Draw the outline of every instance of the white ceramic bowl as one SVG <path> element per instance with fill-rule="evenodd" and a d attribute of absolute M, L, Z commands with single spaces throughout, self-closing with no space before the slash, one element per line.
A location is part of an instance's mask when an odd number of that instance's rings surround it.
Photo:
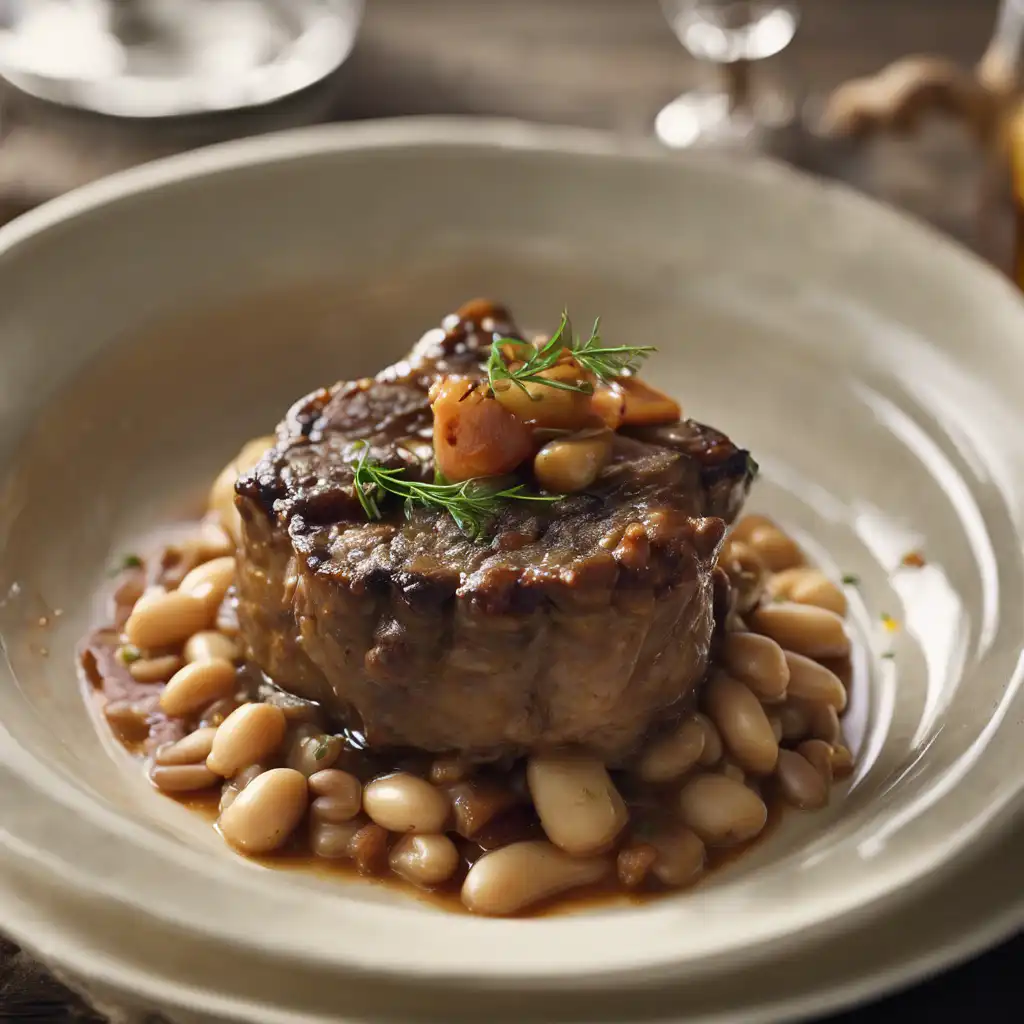
<path fill-rule="evenodd" d="M 0 631 L 7 660 L 0 667 L 0 921 L 32 949 L 104 998 L 165 1007 L 176 1019 L 365 1020 L 388 1008 L 400 1019 L 510 1019 L 536 1012 L 549 1021 L 600 990 L 596 1013 L 612 1013 L 614 990 L 636 989 L 630 1013 L 660 1013 L 655 993 L 717 981 L 723 999 L 741 997 L 734 975 L 833 951 L 859 927 L 897 913 L 1010 822 L 1024 788 L 1024 699 L 1021 689 L 1024 484 L 1024 306 L 1005 281 L 941 238 L 845 191 L 819 186 L 775 165 L 626 151 L 600 135 L 504 124 L 419 121 L 320 129 L 231 144 L 119 175 L 53 203 L 0 231 Z M 607 335 L 660 347 L 654 378 L 692 413 L 752 449 L 765 470 L 749 506 L 779 517 L 832 569 L 861 576 L 855 617 L 866 656 L 851 718 L 861 737 L 858 768 L 848 794 L 818 815 L 792 815 L 767 842 L 693 892 L 646 905 L 512 922 L 444 914 L 386 888 L 261 869 L 230 854 L 204 822 L 157 794 L 94 725 L 74 677 L 73 648 L 91 620 L 107 564 L 142 533 L 186 508 L 243 440 L 268 430 L 294 397 L 320 384 L 373 371 L 461 300 L 480 293 L 508 302 L 522 322 L 543 328 L 566 305 L 581 318 L 601 314 Z M 925 568 L 899 568 L 902 554 L 924 550 Z M 879 627 L 883 611 L 903 625 L 894 640 Z"/>

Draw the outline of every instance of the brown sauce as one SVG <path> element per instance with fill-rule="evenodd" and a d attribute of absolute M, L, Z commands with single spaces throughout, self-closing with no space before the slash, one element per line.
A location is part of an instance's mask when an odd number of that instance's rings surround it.
<path fill-rule="evenodd" d="M 174 585 L 190 567 L 176 556 L 174 546 L 155 542 L 140 565 L 132 565 L 118 573 L 108 596 L 105 625 L 93 632 L 80 647 L 80 664 L 89 699 L 94 702 L 119 741 L 138 758 L 141 771 L 156 747 L 181 738 L 198 726 L 198 720 L 168 719 L 159 709 L 160 684 L 137 682 L 118 653 L 122 629 L 134 603 L 148 585 Z M 320 877 L 394 887 L 405 895 L 449 911 L 468 913 L 459 896 L 468 869 L 483 853 L 520 840 L 545 838 L 540 823 L 527 798 L 522 762 L 474 769 L 473 778 L 519 794 L 471 839 L 449 832 L 461 855 L 460 868 L 445 885 L 426 891 L 388 873 L 385 862 L 373 873 L 360 873 L 359 866 L 348 860 L 328 860 L 311 853 L 306 828 L 301 827 L 280 851 L 253 860 L 279 870 L 313 872 Z M 635 888 L 626 888 L 614 870 L 599 884 L 561 893 L 516 915 L 534 917 L 582 910 L 611 903 L 640 906 L 655 897 L 680 890 L 660 883 L 650 871 Z M 641 784 L 629 774 L 613 772 L 616 784 L 630 810 L 630 824 L 619 842 L 643 843 L 644 830 L 679 824 L 675 810 L 678 782 L 664 785 Z M 343 734 L 344 748 L 334 766 L 351 772 L 363 782 L 398 769 L 429 778 L 436 756 L 417 751 L 390 751 L 383 755 L 363 751 L 360 735 Z M 768 810 L 768 822 L 753 841 L 727 847 L 708 846 L 705 867 L 695 885 L 734 861 L 774 832 L 786 810 L 773 778 L 757 786 Z M 218 787 L 197 793 L 171 797 L 216 825 L 221 791 Z M 270 683 L 244 666 L 238 670 L 239 699 L 266 699 Z M 847 658 L 826 663 L 852 693 L 855 684 L 853 663 Z"/>
<path fill-rule="evenodd" d="M 769 838 L 779 826 L 788 808 L 776 791 L 765 793 L 769 821 L 754 841 L 727 847 L 710 847 L 707 851 L 707 860 L 703 874 L 685 890 L 670 888 L 649 877 L 636 889 L 626 890 L 613 872 L 603 882 L 556 895 L 517 913 L 515 918 L 535 918 L 567 913 L 581 912 L 607 905 L 640 906 L 674 892 L 690 891 L 708 881 L 714 873 L 733 864 L 749 851 Z M 447 912 L 470 914 L 460 899 L 460 889 L 469 867 L 480 853 L 464 857 L 460 870 L 444 885 L 429 890 L 417 888 L 394 875 L 362 875 L 352 862 L 326 860 L 311 853 L 305 840 L 297 834 L 286 847 L 272 855 L 249 859 L 267 868 L 311 874 L 326 880 L 382 886 Z M 209 791 L 173 798 L 179 803 L 208 821 L 215 827 L 218 811 L 219 791 Z M 538 827 L 536 834 L 522 835 L 515 838 L 544 838 Z M 473 845 L 464 840 L 466 850 Z"/>

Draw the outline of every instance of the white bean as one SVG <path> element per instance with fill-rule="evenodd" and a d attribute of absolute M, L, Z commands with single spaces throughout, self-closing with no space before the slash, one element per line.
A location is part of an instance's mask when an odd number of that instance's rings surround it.
<path fill-rule="evenodd" d="M 220 473 L 212 486 L 208 502 L 209 509 L 219 518 L 221 525 L 237 546 L 241 535 L 241 520 L 235 504 L 235 483 L 240 474 L 246 472 L 258 463 L 267 450 L 275 444 L 274 436 L 266 436 L 252 440 L 245 445 L 238 454 Z"/>
<path fill-rule="evenodd" d="M 847 600 L 845 594 L 819 570 L 807 568 L 792 568 L 779 573 L 769 579 L 768 592 L 773 599 L 811 605 L 827 609 L 841 616 L 845 616 L 847 611 Z"/>
<path fill-rule="evenodd" d="M 205 602 L 193 595 L 179 591 L 166 592 L 155 590 L 146 593 L 137 601 L 125 624 L 124 631 L 129 643 L 144 649 L 150 649 L 174 646 L 183 642 L 194 633 L 207 627 L 210 623 L 214 613 Z"/>
<path fill-rule="evenodd" d="M 215 522 L 206 520 L 197 527 L 194 532 L 168 547 L 168 553 L 176 552 L 179 557 L 171 570 L 165 574 L 165 578 L 182 578 L 186 572 L 200 564 L 218 558 L 234 554 L 234 545 L 227 533 Z"/>
<path fill-rule="evenodd" d="M 785 657 L 789 670 L 790 681 L 788 691 L 789 696 L 832 706 L 840 713 L 845 709 L 847 702 L 846 690 L 838 676 L 822 665 L 808 657 L 787 651 Z"/>
<path fill-rule="evenodd" d="M 732 541 L 746 541 L 755 530 L 764 527 L 778 528 L 773 520 L 766 516 L 758 514 L 746 514 L 735 523 L 730 531 L 727 540 Z"/>
<path fill-rule="evenodd" d="M 228 808 L 240 792 L 245 789 L 247 785 L 266 770 L 262 765 L 251 765 L 226 782 L 222 788 L 219 810 L 221 814 Z"/>
<path fill-rule="evenodd" d="M 164 744 L 157 748 L 154 755 L 154 762 L 159 765 L 187 765 L 204 763 L 211 750 L 216 728 L 201 728 L 175 742 Z"/>
<path fill-rule="evenodd" d="M 834 744 L 831 762 L 834 777 L 838 779 L 843 778 L 852 773 L 854 765 L 854 760 L 851 752 L 844 744 Z"/>
<path fill-rule="evenodd" d="M 176 655 L 165 655 L 151 658 L 141 658 L 129 664 L 129 672 L 136 681 L 143 683 L 154 683 L 167 681 L 182 665 L 182 659 Z"/>
<path fill-rule="evenodd" d="M 203 630 L 191 636 L 185 644 L 183 654 L 187 662 L 205 661 L 219 659 L 233 662 L 238 660 L 240 653 L 236 642 L 217 630 Z"/>
<path fill-rule="evenodd" d="M 181 717 L 194 713 L 216 700 L 227 697 L 233 693 L 237 685 L 235 667 L 229 662 L 219 659 L 187 664 L 173 676 L 160 696 L 160 706 L 166 714 L 173 717 Z"/>
<path fill-rule="evenodd" d="M 229 777 L 276 752 L 283 742 L 287 725 L 286 718 L 280 708 L 267 703 L 246 703 L 231 712 L 216 731 L 211 750 L 206 762 L 209 769 L 224 777 Z"/>
<path fill-rule="evenodd" d="M 348 772 L 338 769 L 326 769 L 309 776 L 308 781 L 310 789 L 318 796 L 339 797 L 361 803 L 362 786 L 358 779 Z"/>
<path fill-rule="evenodd" d="M 779 754 L 777 769 L 777 775 L 782 793 L 787 802 L 800 809 L 817 809 L 823 807 L 828 801 L 829 790 L 827 781 L 806 758 L 793 751 L 782 749 Z"/>
<path fill-rule="evenodd" d="M 754 528 L 745 539 L 769 570 L 777 572 L 803 564 L 803 553 L 794 540 L 772 523 Z"/>
<path fill-rule="evenodd" d="M 698 713 L 694 716 L 701 725 L 705 735 L 703 750 L 698 763 L 705 768 L 717 764 L 723 755 L 723 746 L 720 734 L 713 722 L 705 715 Z"/>
<path fill-rule="evenodd" d="M 664 782 L 679 778 L 699 761 L 705 746 L 705 729 L 698 719 L 690 717 L 680 722 L 671 732 L 650 742 L 644 750 L 637 764 L 637 775 L 646 782 Z"/>
<path fill-rule="evenodd" d="M 655 835 L 650 844 L 657 850 L 657 857 L 652 866 L 652 872 L 663 884 L 673 887 L 680 887 L 691 883 L 702 873 L 705 862 L 705 847 L 699 837 L 689 829 L 681 827 Z"/>
<path fill-rule="evenodd" d="M 732 582 L 735 602 L 735 611 L 741 615 L 746 613 L 760 602 L 767 573 L 766 567 L 751 547 L 743 541 L 737 541 L 728 537 L 719 555 L 718 565 L 724 569 Z"/>
<path fill-rule="evenodd" d="M 604 765 L 594 758 L 581 756 L 533 756 L 527 762 L 527 780 L 531 796 L 545 833 L 554 844 L 569 853 L 578 856 L 601 852 L 609 847 L 628 821 L 628 811 Z"/>
<path fill-rule="evenodd" d="M 592 484 L 611 456 L 613 432 L 606 429 L 599 429 L 557 439 L 544 445 L 534 458 L 533 469 L 537 481 L 544 488 L 554 493 L 572 493 L 584 490 Z"/>
<path fill-rule="evenodd" d="M 806 759 L 830 785 L 833 779 L 833 766 L 834 748 L 825 741 L 818 739 L 811 739 L 800 744 L 797 748 L 797 752 Z"/>
<path fill-rule="evenodd" d="M 190 539 L 201 559 L 207 561 L 215 558 L 233 554 L 234 546 L 230 538 L 223 528 L 213 522 L 203 522 L 194 537 Z"/>
<path fill-rule="evenodd" d="M 235 693 L 230 697 L 218 699 L 204 708 L 198 723 L 200 727 L 218 727 L 242 702 L 237 699 Z"/>
<path fill-rule="evenodd" d="M 807 707 L 809 718 L 809 732 L 812 738 L 820 739 L 834 746 L 840 743 L 842 734 L 837 712 L 834 706 L 825 704 L 808 702 Z"/>
<path fill-rule="evenodd" d="M 833 612 L 810 605 L 784 602 L 762 605 L 752 611 L 748 620 L 753 630 L 771 637 L 784 649 L 813 658 L 846 656 L 850 650 L 850 640 L 845 630 L 843 620 Z"/>
<path fill-rule="evenodd" d="M 260 774 L 240 793 L 219 818 L 219 827 L 222 835 L 231 845 L 248 854 L 262 854 L 276 849 L 285 843 L 305 814 L 308 799 L 306 778 L 300 773 L 288 768 L 275 768 Z"/>
<path fill-rule="evenodd" d="M 311 724 L 306 724 L 298 729 L 291 743 L 287 758 L 288 766 L 301 772 L 305 776 L 310 777 L 320 771 L 330 769 L 340 755 L 343 748 L 343 741 L 341 737 L 325 733 L 319 728 Z"/>
<path fill-rule="evenodd" d="M 154 765 L 150 771 L 150 778 L 155 786 L 162 791 L 168 793 L 190 792 L 208 788 L 218 782 L 218 777 L 201 764 L 186 764 L 182 765 Z"/>
<path fill-rule="evenodd" d="M 352 837 L 349 846 L 349 854 L 360 874 L 381 874 L 387 869 L 389 832 L 374 822 L 364 822 Z"/>
<path fill-rule="evenodd" d="M 349 821 L 359 813 L 360 805 L 351 803 L 336 797 L 325 796 L 315 798 L 310 806 L 311 819 L 315 822 L 324 822 L 334 824 L 341 824 Z M 355 806 L 355 810 L 351 809 Z"/>
<path fill-rule="evenodd" d="M 421 778 L 404 772 L 398 772 L 372 780 L 366 787 L 363 796 L 363 806 L 368 816 L 377 824 L 389 831 L 400 833 L 439 833 L 444 830 L 450 811 L 449 802 L 440 791 Z"/>
<path fill-rule="evenodd" d="M 679 797 L 679 804 L 683 821 L 707 843 L 714 845 L 729 845 L 746 841 L 760 833 L 767 821 L 767 809 L 761 798 L 744 784 L 720 774 L 709 774 L 695 778 L 684 785 Z"/>
<path fill-rule="evenodd" d="M 585 858 L 572 857 L 546 841 L 526 841 L 512 844 L 485 854 L 470 868 L 461 891 L 462 903 L 473 912 L 493 916 L 514 914 L 537 902 L 570 889 L 597 883 L 609 873 L 611 865 L 607 857 Z"/>
<path fill-rule="evenodd" d="M 178 588 L 178 592 L 188 594 L 204 602 L 210 610 L 211 616 L 215 615 L 235 577 L 235 560 L 233 556 L 224 556 L 203 563 L 190 571 L 182 580 Z"/>
<path fill-rule="evenodd" d="M 763 700 L 779 700 L 785 696 L 789 677 L 789 669 L 782 648 L 771 638 L 756 633 L 736 632 L 728 635 L 723 645 L 722 653 L 724 666 L 730 675 L 749 686 Z"/>
<path fill-rule="evenodd" d="M 458 868 L 460 860 L 458 851 L 451 839 L 442 834 L 419 834 L 403 836 L 390 851 L 389 862 L 392 871 L 413 884 L 424 887 L 437 886 L 450 878 Z"/>
<path fill-rule="evenodd" d="M 705 690 L 705 704 L 708 712 L 718 729 L 729 752 L 741 767 L 755 773 L 769 774 L 774 770 L 779 748 L 763 706 L 750 689 L 742 683 L 723 673 L 718 673 L 712 679 Z"/>
<path fill-rule="evenodd" d="M 807 706 L 800 702 L 794 701 L 788 701 L 776 709 L 773 709 L 773 713 L 779 720 L 783 740 L 792 742 L 806 737 L 810 728 L 810 719 Z"/>
<path fill-rule="evenodd" d="M 362 804 L 362 785 L 356 777 L 342 770 L 329 769 L 315 773 L 309 777 L 309 787 L 316 797 L 313 802 L 311 810 L 314 819 L 338 823 L 350 820 L 360 812 Z"/>
<path fill-rule="evenodd" d="M 443 786 L 463 781 L 471 775 L 473 767 L 472 763 L 463 757 L 455 755 L 447 755 L 435 759 L 431 766 L 429 776 L 431 782 L 436 785 Z"/>
<path fill-rule="evenodd" d="M 310 831 L 310 845 L 314 855 L 326 859 L 346 859 L 352 856 L 352 839 L 367 825 L 366 818 L 359 817 L 343 822 L 336 822 L 312 820 Z"/>
<path fill-rule="evenodd" d="M 208 499 L 208 510 L 218 518 L 220 525 L 232 540 L 237 546 L 241 536 L 241 519 L 235 504 L 235 484 L 239 474 L 233 462 L 223 468 L 214 481 Z"/>

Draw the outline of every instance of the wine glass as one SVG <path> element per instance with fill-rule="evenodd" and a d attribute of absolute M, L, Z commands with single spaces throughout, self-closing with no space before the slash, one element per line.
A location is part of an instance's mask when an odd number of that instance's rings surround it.
<path fill-rule="evenodd" d="M 362 0 L 0 0 L 0 74 L 18 89 L 49 101 L 126 117 L 162 117 L 228 110 L 270 103 L 320 81 L 343 62 L 352 47 L 362 15 Z"/>
<path fill-rule="evenodd" d="M 754 90 L 751 78 L 753 65 L 784 50 L 794 38 L 800 16 L 796 3 L 783 0 L 660 0 L 663 12 L 681 44 L 707 69 L 715 71 L 706 84 L 680 96 L 660 111 L 655 121 L 655 133 L 664 144 L 674 148 L 715 145 L 744 145 L 756 140 L 759 134 L 783 124 L 792 116 L 792 103 L 778 90 Z"/>

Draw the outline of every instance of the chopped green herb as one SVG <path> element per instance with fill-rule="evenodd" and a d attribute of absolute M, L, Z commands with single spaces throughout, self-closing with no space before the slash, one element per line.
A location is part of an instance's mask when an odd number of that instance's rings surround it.
<path fill-rule="evenodd" d="M 503 487 L 501 483 L 488 478 L 474 478 L 458 483 L 425 483 L 405 478 L 403 468 L 389 469 L 368 459 L 369 444 L 359 441 L 356 446 L 361 452 L 355 467 L 353 483 L 356 495 L 369 520 L 381 519 L 379 500 L 387 492 L 404 499 L 407 515 L 412 507 L 418 505 L 446 511 L 463 531 L 473 540 L 483 537 L 490 522 L 506 502 L 515 501 L 554 502 L 562 499 L 565 495 L 540 495 L 527 493 L 524 486 Z"/>
<path fill-rule="evenodd" d="M 747 467 L 748 473 L 752 482 L 759 475 L 760 469 L 759 463 L 755 460 L 753 456 L 748 453 L 747 456 Z"/>
<path fill-rule="evenodd" d="M 579 335 L 574 335 L 570 348 L 572 355 L 576 362 L 600 380 L 608 381 L 620 376 L 637 372 L 641 363 L 657 348 L 653 346 L 600 346 L 600 317 L 594 322 L 589 338 L 581 345 Z M 568 323 L 568 314 L 563 311 L 562 322 Z"/>
<path fill-rule="evenodd" d="M 118 651 L 118 655 L 123 664 L 129 665 L 138 660 L 142 657 L 141 651 L 133 645 L 127 644 L 120 647 Z"/>
<path fill-rule="evenodd" d="M 328 754 L 328 744 L 326 736 L 321 736 L 313 753 L 314 759 L 318 761 L 322 760 Z"/>
<path fill-rule="evenodd" d="M 841 579 L 843 584 L 849 586 L 859 586 L 861 581 L 858 575 L 851 573 L 845 573 Z"/>
<path fill-rule="evenodd" d="M 110 575 L 114 576 L 120 573 L 131 569 L 143 567 L 143 561 L 137 554 L 129 553 L 124 556 L 119 562 L 110 567 Z"/>
<path fill-rule="evenodd" d="M 880 656 L 884 659 L 889 660 L 893 660 L 896 656 L 894 651 L 886 651 Z"/>
<path fill-rule="evenodd" d="M 497 381 L 507 381 L 528 393 L 526 383 L 533 383 L 557 389 L 592 394 L 594 386 L 587 380 L 571 382 L 544 376 L 544 372 L 556 366 L 567 350 L 578 366 L 601 381 L 608 381 L 620 376 L 636 372 L 640 364 L 655 348 L 651 346 L 601 346 L 600 317 L 595 321 L 589 337 L 584 343 L 578 335 L 572 335 L 567 312 L 563 311 L 559 326 L 547 342 L 539 348 L 519 339 L 501 338 L 493 341 L 487 365 L 488 378 L 492 389 Z M 514 369 L 509 366 L 506 357 L 506 346 L 525 356 L 521 366 Z"/>

